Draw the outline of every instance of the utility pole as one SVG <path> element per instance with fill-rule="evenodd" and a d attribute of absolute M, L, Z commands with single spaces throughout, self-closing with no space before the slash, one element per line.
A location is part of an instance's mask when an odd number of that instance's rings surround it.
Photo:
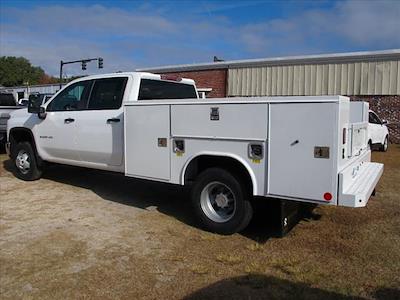
<path fill-rule="evenodd" d="M 60 79 L 59 77 L 60 85 L 60 90 L 62 87 L 62 76 L 63 66 L 67 64 L 80 63 L 82 64 L 82 70 L 86 70 L 86 66 L 87 62 L 94 61 L 98 61 L 98 67 L 99 69 L 103 68 L 103 58 L 99 57 L 100 58 L 94 58 L 77 60 L 73 61 L 65 61 L 65 62 L 61 60 L 60 63 Z"/>
<path fill-rule="evenodd" d="M 59 79 L 60 77 L 60 90 L 62 87 L 62 74 L 63 62 L 61 59 L 60 64 L 60 72 L 59 77 L 60 75 Z"/>

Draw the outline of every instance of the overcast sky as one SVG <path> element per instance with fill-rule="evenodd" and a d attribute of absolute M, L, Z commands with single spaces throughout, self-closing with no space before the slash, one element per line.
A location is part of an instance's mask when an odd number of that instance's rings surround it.
<path fill-rule="evenodd" d="M 48 74 L 57 75 L 60 61 L 97 57 L 104 57 L 105 72 L 134 70 L 134 68 L 188 63 L 211 62 L 214 55 L 227 60 L 281 56 L 400 48 L 400 1 L 195 1 L 16 1 L 0 0 L 0 55 L 27 57 L 34 65 L 41 66 Z M 87 74 L 97 73 L 96 63 L 89 63 L 87 72 L 83 72 L 78 65 L 66 66 L 66 75 Z"/>

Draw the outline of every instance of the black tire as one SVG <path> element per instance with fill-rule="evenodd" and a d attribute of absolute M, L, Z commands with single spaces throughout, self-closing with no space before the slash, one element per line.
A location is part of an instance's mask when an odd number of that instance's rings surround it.
<path fill-rule="evenodd" d="M 206 230 L 217 233 L 226 235 L 235 233 L 244 229 L 249 223 L 253 214 L 252 206 L 249 200 L 251 196 L 243 181 L 238 177 L 223 169 L 217 168 L 210 168 L 202 172 L 196 179 L 192 187 L 191 194 L 191 199 L 194 212 L 199 222 Z M 217 205 L 217 197 L 207 190 L 209 186 L 212 190 L 210 186 L 215 185 L 215 190 L 225 189 L 228 197 L 222 196 L 222 201 L 226 200 L 226 203 L 230 203 L 228 207 L 222 207 Z M 213 220 L 213 218 L 221 218 L 219 221 Z M 220 191 L 218 195 L 226 194 Z M 205 206 L 204 201 L 210 204 Z M 233 206 L 233 211 L 229 208 Z M 224 215 L 222 218 L 219 214 Z M 210 199 L 208 200 L 202 200 L 203 199 Z"/>
<path fill-rule="evenodd" d="M 31 144 L 28 142 L 19 142 L 13 149 L 13 153 L 12 157 L 16 170 L 16 176 L 20 179 L 27 181 L 31 181 L 39 179 L 42 175 L 42 171 L 39 167 L 37 163 L 37 159 L 34 151 Z M 29 167 L 25 167 L 22 161 L 24 160 L 29 162 Z"/>
<path fill-rule="evenodd" d="M 389 143 L 388 138 L 388 136 L 386 136 L 383 144 L 381 144 L 379 150 L 383 152 L 387 152 L 388 148 L 388 141 Z"/>

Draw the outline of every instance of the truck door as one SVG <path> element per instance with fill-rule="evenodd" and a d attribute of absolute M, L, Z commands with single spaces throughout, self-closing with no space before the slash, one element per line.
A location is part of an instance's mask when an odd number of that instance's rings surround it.
<path fill-rule="evenodd" d="M 87 107 L 87 109 L 77 112 L 76 116 L 77 138 L 77 149 L 81 161 L 102 165 L 114 166 L 118 166 L 122 165 L 124 144 L 123 137 L 123 113 L 122 102 L 126 85 L 129 77 L 113 77 L 99 79 L 94 81 Z"/>
<path fill-rule="evenodd" d="M 79 109 L 85 108 L 92 83 L 92 81 L 80 81 L 68 87 L 54 98 L 46 107 L 47 114 L 45 119 L 37 123 L 34 127 L 35 140 L 37 141 L 37 146 L 42 158 L 51 161 L 61 161 L 65 160 L 74 161 L 79 161 L 79 157 L 76 148 L 76 115 Z"/>

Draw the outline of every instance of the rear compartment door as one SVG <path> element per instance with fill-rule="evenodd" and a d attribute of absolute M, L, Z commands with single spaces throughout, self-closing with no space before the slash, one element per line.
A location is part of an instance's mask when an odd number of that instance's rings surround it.
<path fill-rule="evenodd" d="M 329 203 L 336 203 L 336 192 L 337 176 L 334 162 L 337 161 L 337 115 L 338 103 L 299 103 L 283 104 L 275 103 L 270 105 L 269 164 L 268 168 L 269 172 L 268 194 L 287 197 L 324 201 L 324 193 L 329 193 L 333 196 Z"/>

